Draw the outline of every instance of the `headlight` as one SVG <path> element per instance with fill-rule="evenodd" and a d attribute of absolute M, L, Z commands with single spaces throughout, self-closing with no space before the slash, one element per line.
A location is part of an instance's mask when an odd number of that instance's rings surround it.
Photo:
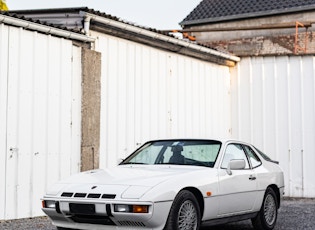
<path fill-rule="evenodd" d="M 44 208 L 55 209 L 57 213 L 61 214 L 59 213 L 61 213 L 60 206 L 58 201 L 50 200 L 42 200 L 42 208 Z"/>
<path fill-rule="evenodd" d="M 50 200 L 43 200 L 42 203 L 42 207 L 45 208 L 50 208 L 55 209 L 56 207 L 56 201 Z"/>
<path fill-rule="evenodd" d="M 149 206 L 147 205 L 133 205 L 119 204 L 115 204 L 114 207 L 114 211 L 117 212 L 134 213 L 148 213 L 149 211 Z"/>

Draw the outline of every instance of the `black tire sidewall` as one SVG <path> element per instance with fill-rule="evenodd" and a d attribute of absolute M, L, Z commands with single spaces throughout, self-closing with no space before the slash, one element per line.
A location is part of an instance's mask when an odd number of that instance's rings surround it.
<path fill-rule="evenodd" d="M 171 207 L 169 215 L 164 230 L 173 230 L 178 229 L 178 216 L 181 206 L 184 202 L 188 200 L 192 202 L 196 210 L 197 218 L 197 229 L 199 229 L 200 225 L 200 210 L 198 202 L 196 198 L 191 192 L 186 190 L 183 190 L 179 192 L 175 198 Z"/>
<path fill-rule="evenodd" d="M 269 188 L 268 187 L 265 193 L 262 205 L 257 217 L 252 220 L 255 228 L 256 229 L 270 230 L 274 228 L 276 224 L 278 215 L 278 203 L 276 195 L 273 189 Z M 266 222 L 264 211 L 266 198 L 270 195 L 273 197 L 275 203 L 276 209 L 276 211 L 275 216 L 276 214 L 275 220 L 272 225 L 270 225 Z"/>

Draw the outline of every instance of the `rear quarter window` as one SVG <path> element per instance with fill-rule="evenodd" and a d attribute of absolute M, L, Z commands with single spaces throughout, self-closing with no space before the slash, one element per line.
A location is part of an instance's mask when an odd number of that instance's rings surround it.
<path fill-rule="evenodd" d="M 244 148 L 248 156 L 250 161 L 253 168 L 255 168 L 261 165 L 262 163 L 258 156 L 257 156 L 255 152 L 250 146 L 244 145 Z"/>

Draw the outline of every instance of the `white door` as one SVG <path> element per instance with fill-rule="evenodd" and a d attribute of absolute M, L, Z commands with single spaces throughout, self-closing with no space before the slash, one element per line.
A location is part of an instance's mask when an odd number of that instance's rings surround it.
<path fill-rule="evenodd" d="M 256 190 L 257 184 L 256 179 L 256 175 L 254 171 L 251 167 L 249 163 L 243 148 L 241 144 L 228 144 L 225 150 L 224 155 L 219 171 L 219 190 L 220 198 L 219 211 L 219 215 L 228 215 L 234 213 L 239 213 L 248 211 L 252 210 L 256 199 Z M 230 160 L 234 159 L 245 159 L 245 168 L 238 170 L 233 170 L 231 175 L 228 174 L 226 169 Z"/>

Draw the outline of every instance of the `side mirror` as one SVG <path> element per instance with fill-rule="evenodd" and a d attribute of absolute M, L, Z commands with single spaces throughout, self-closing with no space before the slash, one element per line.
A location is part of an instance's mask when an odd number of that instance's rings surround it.
<path fill-rule="evenodd" d="M 235 159 L 231 160 L 228 164 L 227 170 L 226 170 L 228 175 L 232 175 L 232 171 L 230 170 L 238 170 L 245 169 L 245 160 L 243 159 Z"/>

